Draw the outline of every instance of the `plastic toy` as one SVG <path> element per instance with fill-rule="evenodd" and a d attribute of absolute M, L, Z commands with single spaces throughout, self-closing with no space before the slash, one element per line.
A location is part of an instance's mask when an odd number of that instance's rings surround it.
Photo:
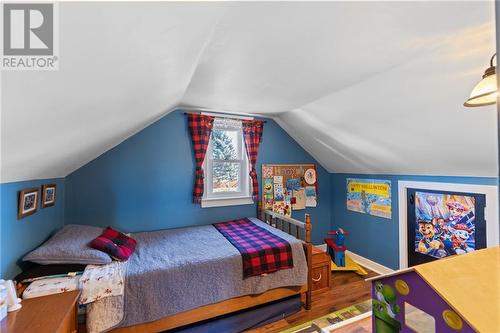
<path fill-rule="evenodd" d="M 345 232 L 342 228 L 338 228 L 336 232 L 328 232 L 327 235 L 335 235 L 335 238 L 326 238 L 324 240 L 328 247 L 328 252 L 337 267 L 345 267 L 346 265 L 345 256 L 345 252 L 346 248 L 344 244 L 345 242 L 345 235 L 349 235 L 349 232 Z"/>
<path fill-rule="evenodd" d="M 330 256 L 332 260 L 331 265 L 331 271 L 353 271 L 360 275 L 367 275 L 367 272 L 347 255 L 345 254 L 346 248 L 344 244 L 345 242 L 345 236 L 350 234 L 349 232 L 345 232 L 342 228 L 338 228 L 337 231 L 327 233 L 328 236 L 335 236 L 333 237 L 325 238 L 324 240 L 327 246 L 327 251 Z"/>

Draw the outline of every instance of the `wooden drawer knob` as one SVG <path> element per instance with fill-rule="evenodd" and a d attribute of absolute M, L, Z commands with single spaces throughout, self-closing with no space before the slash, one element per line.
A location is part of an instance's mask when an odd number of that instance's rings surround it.
<path fill-rule="evenodd" d="M 314 278 L 313 276 L 312 280 L 315 282 L 319 282 L 321 280 L 322 276 L 322 275 L 320 272 L 318 278 Z"/>

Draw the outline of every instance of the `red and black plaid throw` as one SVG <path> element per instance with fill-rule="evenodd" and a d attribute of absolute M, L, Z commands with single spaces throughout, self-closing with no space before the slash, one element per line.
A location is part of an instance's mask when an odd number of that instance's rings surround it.
<path fill-rule="evenodd" d="M 193 192 L 193 202 L 200 203 L 204 192 L 204 173 L 202 167 L 212 130 L 214 117 L 200 114 L 188 114 L 188 125 L 190 130 L 194 153 L 196 163 L 195 180 Z"/>
<path fill-rule="evenodd" d="M 264 122 L 257 120 L 243 120 L 242 123 L 243 135 L 250 166 L 250 175 L 252 182 L 252 196 L 254 200 L 258 200 L 259 192 L 258 185 L 258 181 L 256 169 L 256 165 L 258 154 L 258 150 L 261 140 L 263 132 L 263 126 Z"/>
<path fill-rule="evenodd" d="M 289 243 L 285 240 L 252 222 L 247 218 L 214 224 L 215 228 L 234 246 L 238 249 L 242 256 L 243 268 L 243 278 L 274 272 L 283 269 L 293 268 L 293 260 L 291 247 Z"/>

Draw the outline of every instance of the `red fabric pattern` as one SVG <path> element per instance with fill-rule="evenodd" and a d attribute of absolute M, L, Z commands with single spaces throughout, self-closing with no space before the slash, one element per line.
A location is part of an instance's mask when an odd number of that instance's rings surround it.
<path fill-rule="evenodd" d="M 136 240 L 120 232 L 115 230 L 110 227 L 107 227 L 100 236 L 93 240 L 90 245 L 91 247 L 104 252 L 108 254 L 112 257 L 117 259 L 123 261 L 127 260 L 133 253 L 136 247 Z"/>
<path fill-rule="evenodd" d="M 285 240 L 266 229 L 259 226 L 254 223 L 247 218 L 214 224 L 215 228 L 234 246 L 238 249 L 242 256 L 243 268 L 243 278 L 260 275 L 266 273 L 271 273 L 283 269 L 293 268 L 293 263 L 292 250 L 290 244 Z"/>
<path fill-rule="evenodd" d="M 211 134 L 213 125 L 214 117 L 198 114 L 188 114 L 188 125 L 190 130 L 196 164 L 195 179 L 193 194 L 193 203 L 200 203 L 204 192 L 204 172 L 202 168 Z"/>
<path fill-rule="evenodd" d="M 250 175 L 252 182 L 252 196 L 253 200 L 258 200 L 259 195 L 258 180 L 256 169 L 256 166 L 259 146 L 261 142 L 263 131 L 263 126 L 264 122 L 257 120 L 243 120 L 242 123 L 243 134 L 248 158 L 250 166 Z"/>

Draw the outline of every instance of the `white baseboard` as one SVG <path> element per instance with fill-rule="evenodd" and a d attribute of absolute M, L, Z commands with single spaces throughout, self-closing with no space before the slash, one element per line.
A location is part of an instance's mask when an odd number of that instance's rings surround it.
<path fill-rule="evenodd" d="M 371 260 L 361 256 L 348 250 L 346 250 L 346 254 L 357 263 L 377 273 L 382 274 L 386 274 L 394 272 L 394 270 L 387 267 Z"/>
<path fill-rule="evenodd" d="M 362 266 L 367 268 L 379 274 L 386 274 L 394 272 L 394 270 L 359 255 L 348 250 L 346 250 L 346 254 L 354 261 Z M 326 244 L 322 244 L 320 245 L 316 245 L 316 247 L 320 248 L 324 251 L 326 251 Z"/>

